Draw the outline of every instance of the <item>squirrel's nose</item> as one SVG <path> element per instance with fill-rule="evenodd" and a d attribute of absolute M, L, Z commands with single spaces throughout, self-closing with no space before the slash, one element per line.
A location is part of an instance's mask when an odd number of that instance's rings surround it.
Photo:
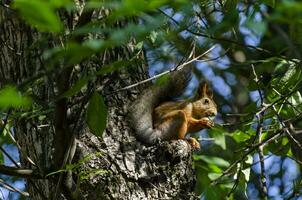
<path fill-rule="evenodd" d="M 217 110 L 210 110 L 212 111 L 208 111 L 207 115 L 210 116 L 216 116 L 217 114 Z"/>

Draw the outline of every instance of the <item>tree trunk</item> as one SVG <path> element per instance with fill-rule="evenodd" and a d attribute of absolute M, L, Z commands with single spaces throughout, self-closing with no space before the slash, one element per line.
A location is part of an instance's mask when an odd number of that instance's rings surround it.
<path fill-rule="evenodd" d="M 129 90 L 118 92 L 113 91 L 145 79 L 148 71 L 145 65 L 143 54 L 139 55 L 142 62 L 135 66 L 111 73 L 98 79 L 93 83 L 88 84 L 88 89 L 72 98 L 65 100 L 65 108 L 61 114 L 57 109 L 58 105 L 57 97 L 61 86 L 59 78 L 65 70 L 61 65 L 58 70 L 47 71 L 46 63 L 42 56 L 42 52 L 57 43 L 52 35 L 42 34 L 26 25 L 16 16 L 16 12 L 6 8 L 0 8 L 1 66 L 0 70 L 1 77 L 0 86 L 2 87 L 7 84 L 17 84 L 20 90 L 29 81 L 36 77 L 32 90 L 32 95 L 35 99 L 34 104 L 43 113 L 43 117 L 33 116 L 29 117 L 15 118 L 15 136 L 21 148 L 20 159 L 22 167 L 33 169 L 44 178 L 37 180 L 33 178 L 27 178 L 27 189 L 33 200 L 44 199 L 193 199 L 197 198 L 192 191 L 195 183 L 195 177 L 192 165 L 192 154 L 190 146 L 184 141 L 163 142 L 153 146 L 146 146 L 136 140 L 127 120 L 127 110 L 130 103 L 136 98 L 144 87 L 139 87 Z M 87 106 L 87 97 L 93 88 L 99 88 L 99 92 L 103 95 L 108 111 L 107 126 L 102 138 L 90 133 L 85 122 L 85 110 Z M 71 171 L 44 177 L 48 173 L 56 171 L 62 166 L 56 162 L 56 158 L 62 161 L 62 155 L 58 156 L 56 152 L 66 152 L 68 145 L 68 140 L 64 138 L 67 142 L 58 144 L 62 140 L 55 137 L 62 137 L 58 132 L 58 116 L 64 118 L 67 127 L 63 131 L 69 130 L 75 138 L 76 148 L 71 164 Z M 131 59 L 134 40 L 127 45 L 119 48 L 109 49 L 85 62 L 80 64 L 80 69 L 98 69 L 104 65 L 115 61 Z M 77 67 L 72 67 L 73 71 L 66 89 L 77 80 Z M 66 183 L 72 170 L 72 186 L 68 186 Z M 34 164 L 30 164 L 28 157 L 32 160 Z"/>

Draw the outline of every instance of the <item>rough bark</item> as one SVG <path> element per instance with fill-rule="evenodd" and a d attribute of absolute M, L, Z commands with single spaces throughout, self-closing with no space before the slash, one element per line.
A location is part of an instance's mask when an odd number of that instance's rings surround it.
<path fill-rule="evenodd" d="M 148 70 L 143 61 L 144 57 L 140 55 L 142 62 L 132 67 L 109 74 L 96 80 L 94 86 L 100 87 L 100 93 L 104 96 L 108 111 L 107 127 L 102 138 L 98 138 L 89 132 L 84 119 L 87 102 L 83 100 L 78 103 L 79 99 L 91 91 L 82 92 L 75 97 L 68 99 L 68 114 L 67 118 L 69 128 L 76 137 L 76 153 L 72 160 L 73 164 L 81 163 L 81 167 L 72 170 L 72 178 L 76 186 L 72 196 L 65 195 L 64 179 L 59 187 L 57 199 L 77 198 L 82 199 L 193 199 L 197 197 L 192 193 L 195 182 L 194 173 L 192 166 L 192 151 L 189 145 L 184 141 L 165 142 L 152 146 L 147 147 L 136 140 L 127 120 L 127 109 L 129 105 L 146 86 L 116 93 L 111 92 L 146 78 Z M 1 77 L 0 86 L 11 83 L 24 85 L 28 79 L 41 73 L 46 74 L 35 81 L 32 93 L 36 100 L 35 105 L 45 112 L 45 119 L 39 119 L 35 116 L 28 118 L 17 118 L 15 125 L 16 131 L 15 133 L 19 143 L 23 150 L 20 155 L 22 167 L 32 168 L 42 175 L 49 173 L 54 165 L 54 155 L 56 127 L 56 117 L 54 113 L 58 86 L 58 82 L 56 78 L 62 71 L 55 71 L 50 74 L 46 73 L 45 63 L 40 53 L 57 42 L 49 35 L 47 43 L 39 41 L 47 35 L 40 33 L 26 25 L 17 17 L 15 12 L 1 7 L 0 12 L 1 65 L 0 70 Z M 130 59 L 134 40 L 125 46 L 108 50 L 81 64 L 81 67 L 88 69 L 97 69 L 108 63 L 119 60 Z M 38 180 L 27 179 L 27 188 L 33 200 L 44 199 L 53 199 L 58 181 L 59 176 L 53 176 Z M 70 84 L 77 79 L 75 67 L 70 80 Z M 25 156 L 30 156 L 36 166 L 29 163 Z M 63 152 L 67 146 L 61 146 Z"/>

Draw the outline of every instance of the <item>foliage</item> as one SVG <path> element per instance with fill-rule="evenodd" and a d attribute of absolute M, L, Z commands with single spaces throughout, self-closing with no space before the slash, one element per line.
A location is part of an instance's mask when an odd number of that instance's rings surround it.
<path fill-rule="evenodd" d="M 88 1 L 83 12 L 87 13 L 94 9 L 108 8 L 112 10 L 105 19 L 95 19 L 84 25 L 69 27 L 59 14 L 65 12 L 69 14 L 79 11 L 79 6 L 72 1 L 44 0 L 15 0 L 13 6 L 28 25 L 40 32 L 44 33 L 44 38 L 39 41 L 45 63 L 45 67 L 37 77 L 32 77 L 31 81 L 14 87 L 4 83 L 0 93 L 0 107 L 3 117 L 12 110 L 14 114 L 9 116 L 9 120 L 22 117 L 45 117 L 45 111 L 53 112 L 53 103 L 46 106 L 40 103 L 34 95 L 33 89 L 44 79 L 69 67 L 74 67 L 110 49 L 134 42 L 132 60 L 117 60 L 103 65 L 99 71 L 85 68 L 76 71 L 76 77 L 67 91 L 58 95 L 58 99 L 75 98 L 78 94 L 87 92 L 87 88 L 92 85 L 94 89 L 89 91 L 86 114 L 87 123 L 93 134 L 101 137 L 106 125 L 107 108 L 102 96 L 94 84 L 95 80 L 124 69 L 131 69 L 131 66 L 140 61 L 137 56 L 141 51 L 145 51 L 151 75 L 198 56 L 213 46 L 216 46 L 211 52 L 191 64 L 195 67 L 194 73 L 197 79 L 205 78 L 212 83 L 219 111 L 216 127 L 201 134 L 204 136 L 214 138 L 214 142 L 202 141 L 202 150 L 194 155 L 197 178 L 196 193 L 206 199 L 232 199 L 263 198 L 260 177 L 266 173 L 269 198 L 287 198 L 295 196 L 301 189 L 299 179 L 290 192 L 284 191 L 273 193 L 270 187 L 276 187 L 270 178 L 277 173 L 280 181 L 281 172 L 287 172 L 286 167 L 270 174 L 267 166 L 273 166 L 268 161 L 270 157 L 279 156 L 284 160 L 277 163 L 281 166 L 286 158 L 293 158 L 293 151 L 291 145 L 298 146 L 299 141 L 292 142 L 294 132 L 301 132 L 301 113 L 302 109 L 301 84 L 301 38 L 302 3 L 294 0 L 259 0 L 253 1 L 223 0 L 192 0 L 160 1 L 156 0 L 142 1 L 133 0 L 115 1 Z M 59 43 L 45 48 L 44 40 L 51 35 Z M 282 179 L 279 188 L 288 184 L 289 179 Z M 158 82 L 159 86 L 170 77 L 164 76 Z M 128 22 L 122 27 L 118 26 L 117 21 Z M 251 194 L 251 188 L 256 188 L 258 193 Z M 1 141 L 8 140 L 2 132 Z M 265 165 L 265 169 L 255 170 L 260 168 L 261 163 Z M 255 157 L 259 154 L 265 161 Z M 85 40 L 78 41 L 79 36 Z"/>
<path fill-rule="evenodd" d="M 85 156 L 76 163 L 66 165 L 64 169 L 61 169 L 57 171 L 52 172 L 46 175 L 46 177 L 54 176 L 55 175 L 59 173 L 67 172 L 71 170 L 72 171 L 76 171 L 78 172 L 77 175 L 78 176 L 80 180 L 85 180 L 90 178 L 96 175 L 101 174 L 109 173 L 111 172 L 106 170 L 100 169 L 95 169 L 85 168 L 85 164 L 87 164 L 87 162 L 95 157 L 97 157 L 101 156 L 101 153 L 99 152 L 94 152 L 96 153 L 87 154 L 89 155 Z"/>
<path fill-rule="evenodd" d="M 93 133 L 98 136 L 101 136 L 105 128 L 107 115 L 106 107 L 104 101 L 101 96 L 97 93 L 94 93 L 89 102 L 87 110 L 87 122 L 92 133 Z"/>

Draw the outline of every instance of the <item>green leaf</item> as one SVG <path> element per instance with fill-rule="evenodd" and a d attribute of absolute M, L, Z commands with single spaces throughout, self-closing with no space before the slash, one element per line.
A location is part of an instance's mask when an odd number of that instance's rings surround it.
<path fill-rule="evenodd" d="M 254 20 L 249 18 L 244 24 L 244 26 L 250 29 L 255 33 L 258 35 L 261 35 L 266 32 L 267 26 L 266 22 L 264 21 L 254 21 Z"/>
<path fill-rule="evenodd" d="M 65 48 L 57 46 L 51 49 L 44 51 L 43 56 L 44 59 L 47 60 L 47 63 L 55 66 L 54 63 L 56 63 L 63 59 L 66 61 L 66 65 L 64 66 L 68 66 L 76 64 L 80 62 L 85 59 L 89 58 L 91 56 L 95 53 L 95 46 L 92 45 L 93 42 L 87 42 L 91 40 L 88 40 L 82 44 L 76 43 L 66 43 Z"/>
<path fill-rule="evenodd" d="M 219 157 L 210 156 L 202 155 L 194 155 L 194 160 L 202 160 L 207 163 L 210 164 L 211 164 L 221 167 L 227 167 L 231 164 L 229 162 Z"/>
<path fill-rule="evenodd" d="M 87 110 L 86 120 L 88 124 L 90 130 L 94 135 L 98 136 L 102 136 L 103 132 L 106 127 L 107 113 L 107 109 L 103 99 L 101 95 L 96 92 L 95 92 L 91 98 L 90 99 Z"/>
<path fill-rule="evenodd" d="M 290 81 L 291 78 L 292 80 L 292 76 L 293 78 L 296 73 L 297 73 L 296 66 L 293 62 L 289 62 L 288 65 L 289 65 L 288 68 L 287 72 L 284 75 L 281 79 L 281 84 L 284 84 Z"/>
<path fill-rule="evenodd" d="M 138 42 L 134 47 L 135 51 L 138 52 L 143 49 L 144 42 Z"/>
<path fill-rule="evenodd" d="M 69 43 L 67 46 L 65 53 L 65 58 L 66 56 L 67 61 L 70 65 L 78 63 L 94 54 L 95 52 L 93 48 L 85 43 L 83 45 L 75 43 Z"/>
<path fill-rule="evenodd" d="M 110 43 L 108 40 L 107 43 L 103 40 L 91 39 L 86 41 L 83 44 L 84 47 L 89 48 L 92 50 L 97 51 L 99 51 L 106 48 L 107 46 L 105 45 L 111 46 L 107 44 L 111 44 Z"/>
<path fill-rule="evenodd" d="M 78 175 L 81 180 L 87 180 L 95 176 L 104 174 L 109 173 L 110 173 L 110 171 L 102 169 L 90 169 L 86 171 L 84 170 L 85 171 L 81 170 L 81 171 Z"/>
<path fill-rule="evenodd" d="M 49 172 L 51 173 L 46 174 L 46 177 L 49 177 L 55 175 L 59 173 L 62 173 L 67 171 L 67 169 L 61 169 L 53 172 Z"/>
<path fill-rule="evenodd" d="M 236 130 L 232 135 L 233 139 L 238 143 L 240 143 L 246 141 L 246 140 L 250 139 L 250 135 L 249 135 L 246 133 L 239 130 Z"/>
<path fill-rule="evenodd" d="M 215 125 L 217 126 L 215 127 L 210 130 L 209 131 L 209 135 L 214 138 L 214 143 L 221 147 L 224 151 L 226 149 L 226 145 L 225 136 L 223 133 L 225 131 L 220 129 L 222 128 L 219 128 L 219 125 Z"/>
<path fill-rule="evenodd" d="M 67 91 L 61 96 L 63 97 L 70 97 L 74 95 L 80 91 L 87 83 L 89 81 L 90 77 L 86 76 L 83 77 L 76 82 L 75 85 L 74 85 Z"/>
<path fill-rule="evenodd" d="M 72 3 L 70 0 L 49 0 L 49 3 L 56 8 L 58 8 L 69 5 Z"/>
<path fill-rule="evenodd" d="M 166 74 L 157 79 L 155 83 L 157 84 L 155 85 L 161 86 L 165 84 L 169 81 L 171 77 L 170 78 L 170 74 Z"/>
<path fill-rule="evenodd" d="M 152 43 L 155 43 L 156 40 L 158 35 L 158 32 L 154 31 L 151 32 L 149 37 Z"/>
<path fill-rule="evenodd" d="M 235 198 L 233 199 L 248 199 L 247 196 L 246 192 L 247 188 L 247 182 L 245 178 L 244 177 L 246 176 L 241 173 L 240 176 L 238 185 L 235 191 L 234 196 Z"/>
<path fill-rule="evenodd" d="M 113 22 L 117 20 L 125 17 L 136 16 L 142 15 L 143 13 L 148 11 L 152 11 L 162 6 L 168 2 L 167 0 L 160 0 L 162 1 L 154 0 L 145 1 L 133 0 L 123 0 L 125 1 L 121 1 L 121 3 L 115 5 L 115 8 L 113 12 L 109 15 L 108 20 L 111 22 Z"/>
<path fill-rule="evenodd" d="M 292 96 L 290 96 L 288 100 L 292 105 L 296 107 L 300 105 L 302 102 L 302 97 L 299 91 L 295 92 Z"/>
<path fill-rule="evenodd" d="M 226 145 L 225 136 L 223 135 L 217 135 L 219 136 L 215 137 L 214 143 L 221 147 L 223 150 L 226 150 Z"/>
<path fill-rule="evenodd" d="M 56 13 L 52 3 L 46 1 L 38 0 L 29 0 L 31 1 L 23 0 L 15 0 L 13 6 L 15 9 L 19 10 L 20 13 L 23 18 L 30 24 L 38 29 L 42 31 L 56 32 L 60 32 L 61 31 L 63 27 L 62 23 Z"/>
<path fill-rule="evenodd" d="M 224 199 L 226 197 L 226 193 L 225 195 L 224 192 L 219 188 L 221 187 L 210 187 L 212 186 L 208 187 L 205 190 L 205 194 L 204 192 L 205 198 L 202 199 L 211 200 Z"/>
<path fill-rule="evenodd" d="M 0 90 L 0 108 L 4 108 L 15 107 L 15 108 L 22 107 L 29 107 L 31 104 L 31 100 L 29 97 L 23 96 L 19 93 L 15 87 L 11 86 L 7 86 Z"/>
<path fill-rule="evenodd" d="M 10 134 L 9 131 L 11 127 L 12 126 L 8 123 L 7 123 L 3 130 L 3 132 L 0 136 L 0 145 L 5 144 L 3 143 L 8 144 L 12 144 L 13 142 L 13 141 L 9 134 Z M 2 128 L 1 125 L 0 127 Z"/>
<path fill-rule="evenodd" d="M 249 181 L 250 177 L 250 175 L 251 167 L 248 167 L 244 169 L 243 168 L 241 172 L 243 173 L 245 180 L 245 181 Z M 245 161 L 245 165 L 250 165 L 248 166 L 252 165 L 253 161 L 253 157 L 250 155 L 248 155 L 246 160 Z"/>
<path fill-rule="evenodd" d="M 213 180 L 211 181 L 218 179 L 221 175 L 221 173 L 208 173 L 208 178 L 209 176 L 210 180 Z"/>

